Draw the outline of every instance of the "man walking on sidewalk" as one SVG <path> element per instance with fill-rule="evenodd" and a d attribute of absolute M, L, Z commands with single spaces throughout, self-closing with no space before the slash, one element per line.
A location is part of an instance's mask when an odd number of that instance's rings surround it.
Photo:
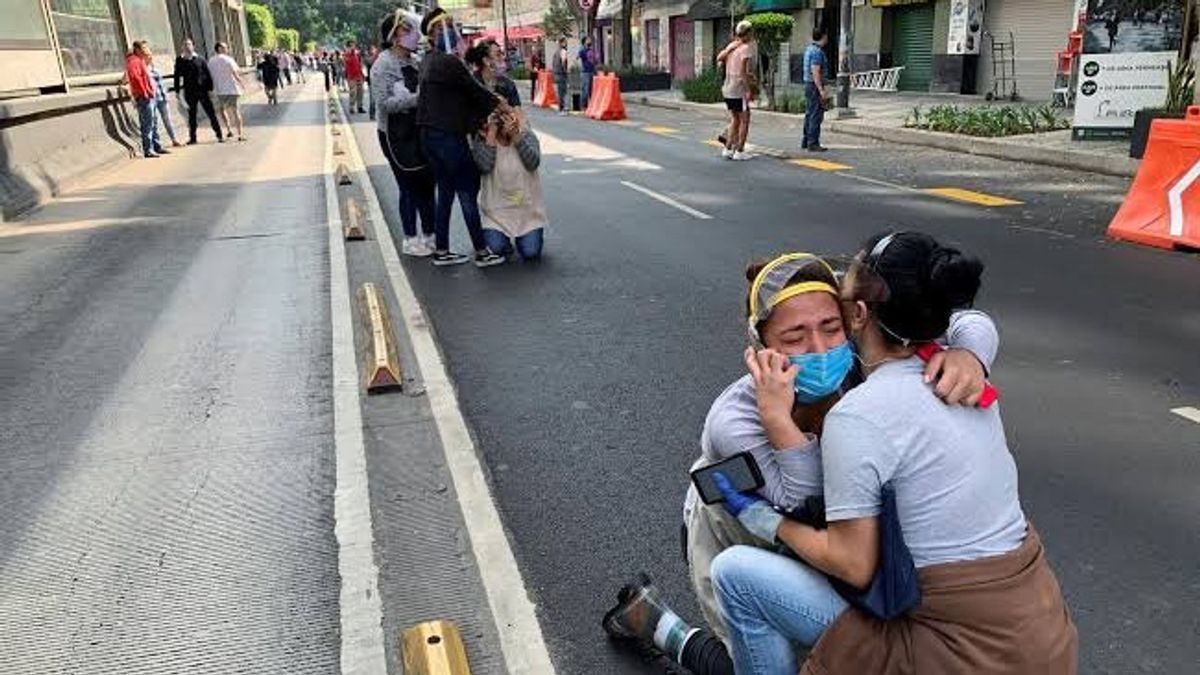
<path fill-rule="evenodd" d="M 552 59 L 552 68 L 559 100 L 559 115 L 568 115 L 569 105 L 568 99 L 569 61 L 568 42 L 566 36 L 559 39 L 558 47 Z"/>
<path fill-rule="evenodd" d="M 205 60 L 195 52 L 193 42 L 190 38 L 183 41 L 181 54 L 176 59 L 174 69 L 174 87 L 176 95 L 184 98 L 188 112 L 189 145 L 197 144 L 197 122 L 198 108 L 202 108 L 211 125 L 218 142 L 224 142 L 221 130 L 210 96 L 213 89 L 213 81 Z"/>
<path fill-rule="evenodd" d="M 244 91 L 244 83 L 236 61 L 227 54 L 228 48 L 224 42 L 218 42 L 215 46 L 216 53 L 209 61 L 208 66 L 214 85 L 214 92 L 217 98 L 217 106 L 225 125 L 227 137 L 232 135 L 231 112 L 237 128 L 238 141 L 245 141 L 243 117 L 240 108 L 239 100 Z"/>
<path fill-rule="evenodd" d="M 126 60 L 126 74 L 130 95 L 135 102 L 139 118 L 139 125 L 143 155 L 147 158 L 155 158 L 162 154 L 168 154 L 159 141 L 155 112 L 155 91 L 146 58 L 147 52 L 144 41 L 134 41 Z"/>
<path fill-rule="evenodd" d="M 804 55 L 803 68 L 807 106 L 801 147 L 811 152 L 825 152 L 826 148 L 820 145 L 820 135 L 823 122 L 827 95 L 825 81 L 827 61 L 824 49 L 828 39 L 823 29 L 815 28 L 812 34 L 813 41 L 807 48 Z"/>
<path fill-rule="evenodd" d="M 596 64 L 596 58 L 595 51 L 592 46 L 592 37 L 585 37 L 582 46 L 579 51 L 579 58 L 581 70 L 581 105 L 584 110 L 587 109 L 590 99 Z"/>
<path fill-rule="evenodd" d="M 728 159 L 743 161 L 752 158 L 745 151 L 749 128 L 749 102 L 757 97 L 756 86 L 753 73 L 752 25 L 747 21 L 742 21 L 736 27 L 734 40 L 717 57 L 718 63 L 723 63 L 726 71 L 722 92 L 731 120 L 722 156 Z"/>
<path fill-rule="evenodd" d="M 363 107 L 364 72 L 361 57 L 356 47 L 356 42 L 352 40 L 347 42 L 344 60 L 345 64 L 345 74 L 349 90 L 350 112 L 366 113 Z"/>

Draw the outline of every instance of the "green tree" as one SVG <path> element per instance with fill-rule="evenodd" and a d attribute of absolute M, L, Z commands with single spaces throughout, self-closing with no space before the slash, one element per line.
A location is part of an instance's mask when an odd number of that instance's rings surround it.
<path fill-rule="evenodd" d="M 277 32 L 278 46 L 281 48 L 290 52 L 298 52 L 300 45 L 300 34 L 298 30 L 290 28 L 279 28 Z"/>
<path fill-rule="evenodd" d="M 317 47 L 318 43 L 314 40 L 309 40 L 304 43 L 304 53 L 314 53 L 317 51 Z"/>
<path fill-rule="evenodd" d="M 550 5 L 543 17 L 543 29 L 548 40 L 556 41 L 561 37 L 574 35 L 578 24 L 576 15 L 570 11 L 567 5 L 567 1 L 561 0 L 551 0 Z"/>
<path fill-rule="evenodd" d="M 251 47 L 262 49 L 274 49 L 277 44 L 277 31 L 273 14 L 267 6 L 258 4 L 246 3 L 245 8 L 248 33 Z"/>
<path fill-rule="evenodd" d="M 759 54 L 766 56 L 767 67 L 763 68 L 763 59 L 759 58 L 759 74 L 768 98 L 768 105 L 773 111 L 776 105 L 775 88 L 776 73 L 778 73 L 781 45 L 790 40 L 795 20 L 790 15 L 778 13 L 762 13 L 748 16 L 747 19 L 753 27 L 753 34 L 759 48 Z"/>

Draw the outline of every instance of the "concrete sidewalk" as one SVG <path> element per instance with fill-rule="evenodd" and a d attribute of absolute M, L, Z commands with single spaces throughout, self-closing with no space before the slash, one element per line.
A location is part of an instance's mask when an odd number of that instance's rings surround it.
<path fill-rule="evenodd" d="M 1070 130 L 997 138 L 985 138 L 904 128 L 905 120 L 914 107 L 944 104 L 967 105 L 1003 105 L 986 103 L 982 98 L 936 94 L 916 95 L 897 93 L 854 92 L 851 105 L 857 117 L 838 120 L 835 112 L 828 113 L 824 127 L 826 131 L 896 143 L 931 147 L 949 151 L 1124 177 L 1134 176 L 1141 162 L 1128 157 L 1128 142 L 1072 142 Z M 672 90 L 629 94 L 625 96 L 627 104 L 682 110 L 691 110 L 715 117 L 725 118 L 724 104 L 702 104 L 684 101 L 681 92 Z M 777 124 L 800 129 L 802 116 L 755 109 L 756 124 Z"/>

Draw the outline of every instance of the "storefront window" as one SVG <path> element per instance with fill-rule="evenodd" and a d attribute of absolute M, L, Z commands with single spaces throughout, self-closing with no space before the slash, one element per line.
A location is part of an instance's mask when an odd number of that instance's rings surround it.
<path fill-rule="evenodd" d="M 166 58 L 169 54 L 171 61 L 175 52 L 168 12 L 164 0 L 123 0 L 123 8 L 130 41 L 147 41 L 155 54 L 161 55 L 156 60 L 160 69 L 167 68 L 163 72 L 168 72 L 172 64 Z"/>
<path fill-rule="evenodd" d="M 0 0 L 0 49 L 29 50 L 48 49 L 50 46 L 49 35 L 39 0 Z"/>
<path fill-rule="evenodd" d="M 118 21 L 118 13 L 113 0 L 50 0 L 51 17 L 56 29 L 64 66 L 68 76 L 80 76 L 123 71 L 125 49 Z"/>

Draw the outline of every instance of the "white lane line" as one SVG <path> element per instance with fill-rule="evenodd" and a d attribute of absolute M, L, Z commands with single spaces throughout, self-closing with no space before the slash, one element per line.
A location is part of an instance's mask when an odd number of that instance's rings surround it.
<path fill-rule="evenodd" d="M 534 607 L 510 546 L 489 485 L 480 464 L 479 453 L 469 432 L 428 320 L 412 288 L 387 228 L 386 221 L 355 136 L 347 135 L 356 180 L 363 188 L 370 220 L 406 329 L 410 337 L 462 512 L 471 545 L 486 592 L 510 675 L 553 675 L 555 671 L 548 653 Z"/>
<path fill-rule="evenodd" d="M 324 175 L 328 219 L 331 281 L 330 291 L 333 358 L 334 441 L 336 454 L 335 533 L 338 544 L 338 566 L 340 578 L 341 674 L 387 675 L 387 666 L 384 645 L 381 602 L 378 590 L 378 570 L 374 558 L 373 532 L 360 402 L 360 383 L 355 354 L 348 273 L 343 228 L 333 170 L 331 134 L 325 133 Z"/>
<path fill-rule="evenodd" d="M 705 220 L 711 220 L 712 216 L 697 210 L 678 201 L 670 197 L 654 191 L 650 189 L 629 181 L 621 181 L 622 185 L 639 192 L 660 202 L 666 204 L 686 213 L 698 219 Z"/>
<path fill-rule="evenodd" d="M 1170 410 L 1170 412 L 1193 422 L 1200 424 L 1200 409 L 1193 407 L 1181 407 Z"/>

